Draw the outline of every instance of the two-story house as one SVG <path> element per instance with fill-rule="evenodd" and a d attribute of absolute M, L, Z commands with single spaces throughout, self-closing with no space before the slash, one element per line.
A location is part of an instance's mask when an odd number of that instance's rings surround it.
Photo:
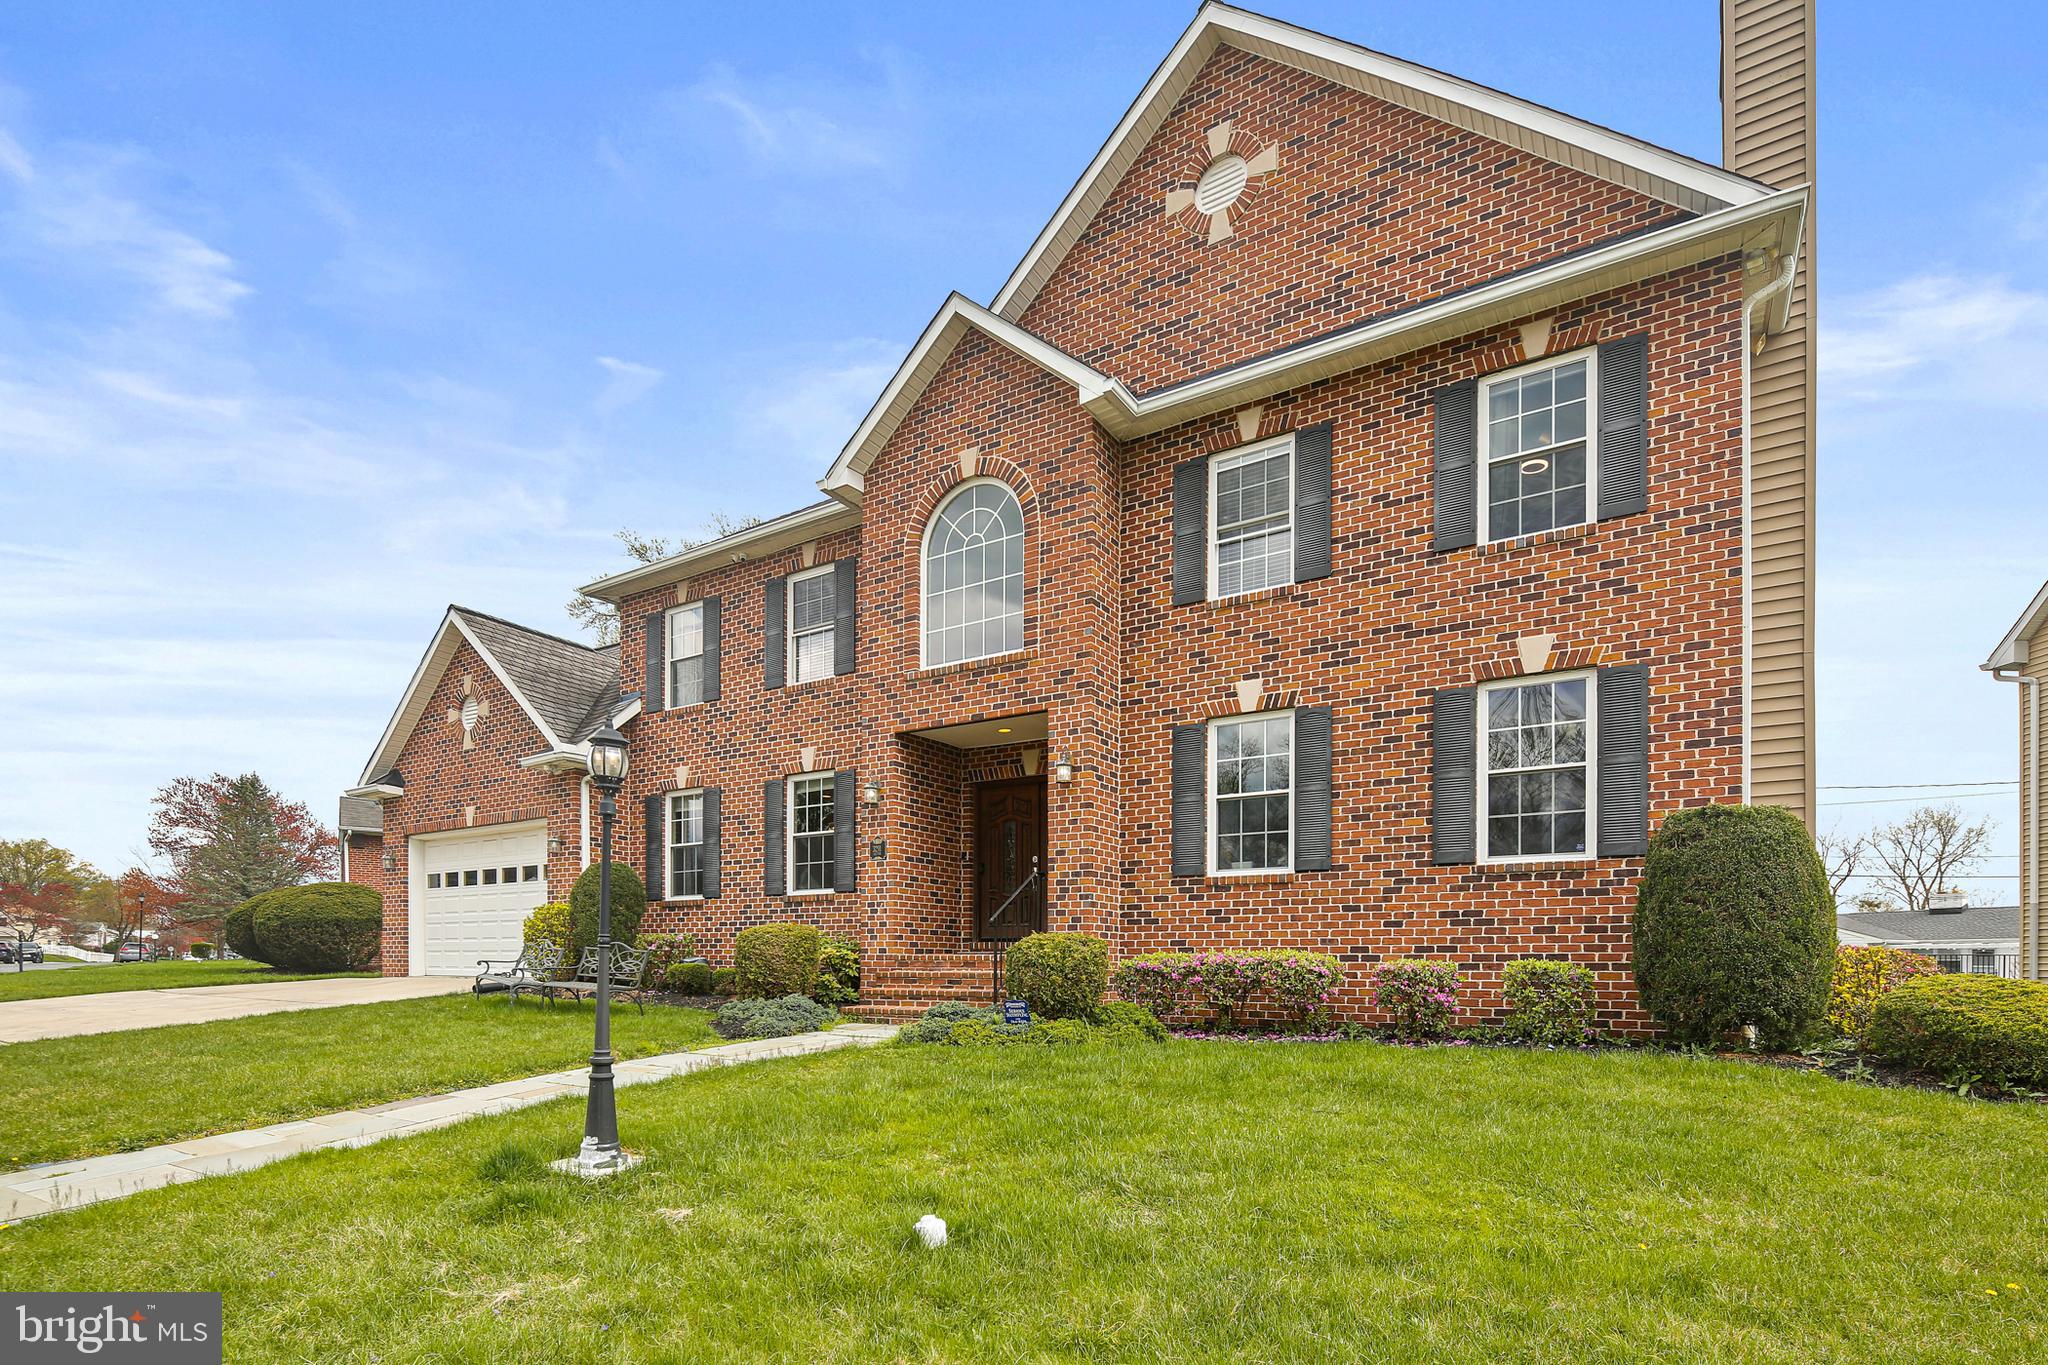
<path fill-rule="evenodd" d="M 989 305 L 948 297 L 820 481 L 823 501 L 583 589 L 620 609 L 621 643 L 597 650 L 452 608 L 352 796 L 382 803 L 381 853 L 355 852 L 351 868 L 386 891 L 386 972 L 456 971 L 515 946 L 523 911 L 565 892 L 592 849 L 584 740 L 607 719 L 631 740 L 626 856 L 646 868 L 649 926 L 687 929 L 717 957 L 746 924 L 800 918 L 862 941 L 869 1002 L 888 1008 L 986 988 L 991 946 L 1046 928 L 1104 934 L 1118 954 L 1170 947 L 1301 947 L 1368 963 L 1406 953 L 1456 958 L 1487 994 L 1509 958 L 1568 956 L 1596 969 L 1610 1017 L 1630 1022 L 1629 913 L 1656 814 L 1706 801 L 1811 804 L 1811 363 L 1805 300 L 1811 170 L 1811 6 L 1791 0 L 1728 0 L 1723 80 L 1729 168 L 1717 167 L 1457 78 L 1225 5 L 1204 5 Z"/>

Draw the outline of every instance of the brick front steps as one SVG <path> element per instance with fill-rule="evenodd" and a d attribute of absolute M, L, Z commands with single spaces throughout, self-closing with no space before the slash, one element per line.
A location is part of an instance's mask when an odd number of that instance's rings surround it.
<path fill-rule="evenodd" d="M 928 1006 L 943 1000 L 959 1000 L 977 1004 L 992 1003 L 991 959 L 987 952 L 936 952 L 928 953 L 874 955 L 862 961 L 861 1002 L 842 1011 L 850 1017 L 884 1021 L 898 1021 L 919 1017 Z"/>

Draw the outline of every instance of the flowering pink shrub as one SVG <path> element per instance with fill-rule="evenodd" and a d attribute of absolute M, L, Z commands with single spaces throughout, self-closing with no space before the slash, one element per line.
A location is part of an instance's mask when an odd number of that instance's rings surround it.
<path fill-rule="evenodd" d="M 1269 954 L 1269 972 L 1271 988 L 1281 1004 L 1289 1013 L 1302 1020 L 1322 1020 L 1327 1014 L 1329 1000 L 1344 979 L 1345 970 L 1339 959 L 1326 954 L 1289 952 Z"/>
<path fill-rule="evenodd" d="M 1217 1030 L 1228 1030 L 1253 998 L 1264 990 L 1289 1014 L 1302 1022 L 1320 1018 L 1346 971 L 1337 958 L 1317 953 L 1269 950 L 1246 952 L 1160 952 L 1124 958 L 1111 973 L 1114 990 L 1123 999 L 1143 1006 L 1163 1018 L 1185 1010 L 1205 1009 L 1214 1014 Z"/>
<path fill-rule="evenodd" d="M 1162 1019 L 1179 1012 L 1188 993 L 1183 978 L 1187 953 L 1160 952 L 1123 958 L 1112 970 L 1112 987 L 1121 999 L 1140 1005 Z"/>
<path fill-rule="evenodd" d="M 1418 959 L 1399 959 L 1382 962 L 1369 974 L 1376 1003 L 1389 1017 L 1391 1030 L 1400 1038 L 1411 1040 L 1440 1038 L 1451 1025 L 1461 978 L 1453 963 Z"/>

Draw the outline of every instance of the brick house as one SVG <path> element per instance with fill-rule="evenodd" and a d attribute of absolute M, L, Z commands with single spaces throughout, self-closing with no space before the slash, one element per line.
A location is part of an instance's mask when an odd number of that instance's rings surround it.
<path fill-rule="evenodd" d="M 1811 142 L 1810 4 L 1729 0 L 1723 11 L 1730 171 L 1434 71 L 1223 5 L 1205 4 L 989 306 L 949 296 L 820 482 L 824 501 L 584 588 L 620 610 L 621 643 L 601 651 L 452 608 L 352 797 L 381 804 L 381 851 L 364 830 L 351 872 L 386 891 L 386 972 L 452 971 L 516 943 L 518 914 L 566 891 L 591 848 L 584 740 L 607 719 L 631 741 L 620 846 L 647 873 L 649 926 L 690 930 L 716 959 L 749 923 L 801 918 L 862 941 L 866 999 L 879 1010 L 985 988 L 992 946 L 1040 929 L 1087 929 L 1124 954 L 1166 947 L 1297 947 L 1338 953 L 1356 967 L 1407 953 L 1456 958 L 1477 982 L 1481 1013 L 1507 959 L 1565 955 L 1594 967 L 1612 1020 L 1634 1021 L 1627 928 L 1644 845 L 1657 813 L 1692 804 L 1762 799 L 1811 814 L 1810 361 L 1805 300 Z"/>

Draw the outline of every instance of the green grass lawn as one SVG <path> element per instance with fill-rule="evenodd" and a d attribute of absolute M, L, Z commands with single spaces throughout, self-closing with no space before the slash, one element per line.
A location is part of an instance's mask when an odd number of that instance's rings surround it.
<path fill-rule="evenodd" d="M 163 962 L 85 965 L 45 971 L 17 970 L 10 964 L 0 966 L 0 1002 L 125 991 L 283 982 L 338 976 L 372 975 L 376 973 L 292 973 L 247 960 L 219 961 L 200 962 Z"/>
<path fill-rule="evenodd" d="M 540 1165 L 575 1148 L 581 1117 L 571 1101 L 51 1216 L 0 1231 L 0 1289 L 168 1287 L 222 1291 L 230 1360 L 605 1360 L 1870 1361 L 2041 1360 L 2048 1346 L 2048 1111 L 1842 1084 L 1811 1074 L 1655 1055 L 1183 1044 L 1097 1050 L 891 1048 L 734 1068 L 620 1092 L 622 1131 L 648 1163 L 608 1182 L 583 1186 Z M 930 1210 L 952 1223 L 952 1245 L 927 1253 L 910 1225 Z"/>
<path fill-rule="evenodd" d="M 292 1012 L 145 1030 L 16 1043 L 0 1049 L 0 1168 L 119 1151 L 583 1065 L 590 1053 L 594 1008 L 590 1005 L 462 995 Z M 614 1008 L 614 1050 L 624 1059 L 717 1043 L 702 1010 Z"/>

